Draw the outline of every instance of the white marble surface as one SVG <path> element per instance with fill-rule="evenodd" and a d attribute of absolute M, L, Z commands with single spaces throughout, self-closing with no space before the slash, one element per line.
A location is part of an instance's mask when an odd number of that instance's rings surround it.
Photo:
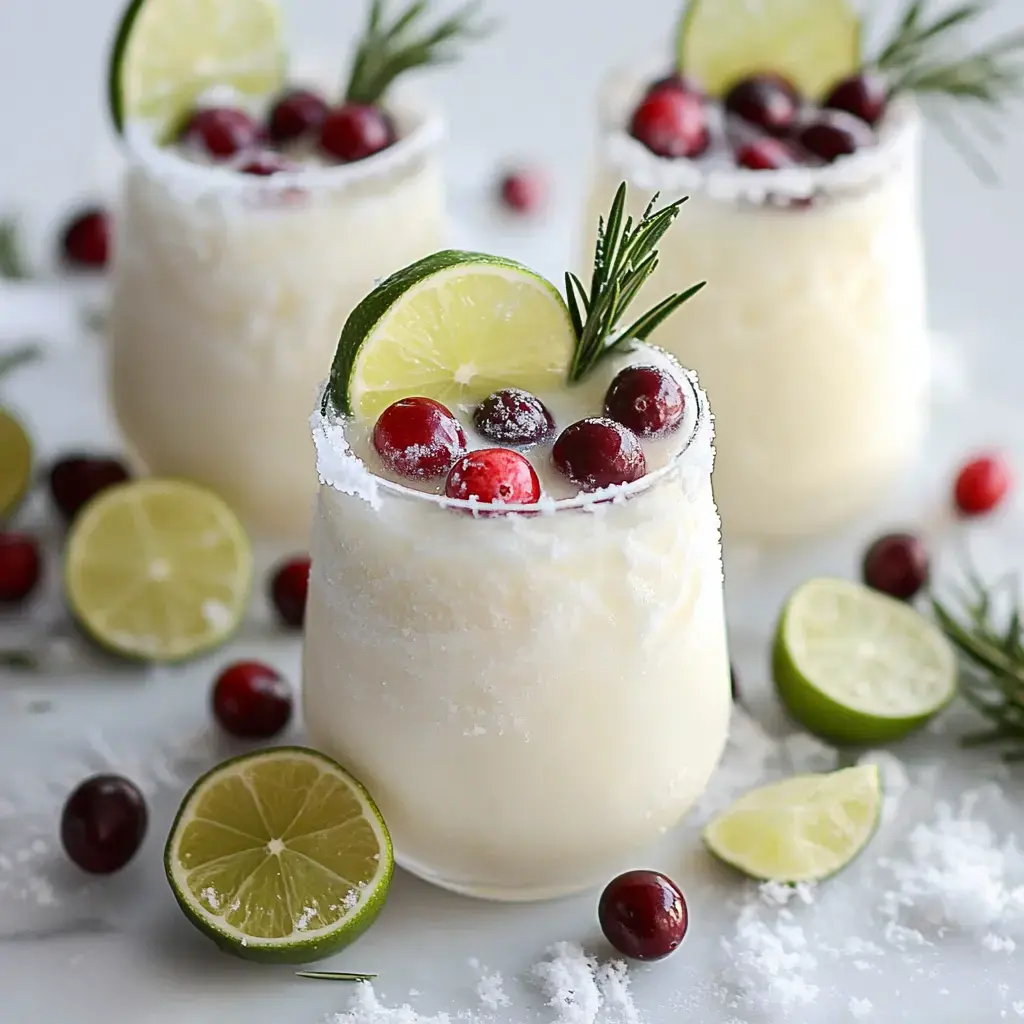
<path fill-rule="evenodd" d="M 238 963 L 218 952 L 180 916 L 164 880 L 159 856 L 173 810 L 192 777 L 231 749 L 210 728 L 206 695 L 218 667 L 239 654 L 266 658 L 297 679 L 297 642 L 274 636 L 260 601 L 249 624 L 233 647 L 187 667 L 140 672 L 87 656 L 75 645 L 71 666 L 34 676 L 0 674 L 0 1020 L 29 1024 L 181 1024 L 314 1024 L 347 1004 L 346 986 L 293 979 L 290 970 Z M 763 989 L 756 973 L 737 978 L 735 958 L 720 943 L 734 938 L 739 906 L 751 889 L 711 862 L 697 844 L 694 821 L 641 861 L 672 873 L 687 891 L 693 917 L 685 947 L 667 962 L 633 971 L 635 1001 L 647 1024 L 854 1020 L 851 999 L 870 1000 L 869 1020 L 960 1024 L 1015 1019 L 1024 996 L 1024 933 L 1015 952 L 990 952 L 981 941 L 987 932 L 1009 933 L 1002 925 L 944 934 L 910 910 L 902 920 L 922 930 L 929 944 L 902 950 L 885 938 L 884 894 L 893 882 L 880 857 L 904 858 L 911 828 L 934 817 L 936 799 L 952 799 L 995 778 L 1010 799 L 984 795 L 979 812 L 1001 833 L 1024 829 L 1019 792 L 1024 770 L 1005 771 L 992 751 L 962 753 L 956 737 L 977 722 L 958 715 L 895 751 L 911 765 L 914 784 L 865 857 L 841 877 L 822 887 L 814 905 L 793 910 L 819 966 L 802 972 L 820 991 L 814 1003 L 791 1012 L 752 1005 L 744 986 Z M 836 536 L 766 555 L 733 548 L 726 562 L 731 639 L 746 701 L 759 719 L 776 736 L 789 731 L 767 686 L 767 643 L 773 619 L 786 590 L 813 573 L 854 574 L 864 542 L 885 526 L 921 524 L 949 564 L 964 536 L 943 514 L 952 468 L 971 449 L 998 442 L 1024 468 L 1024 352 L 1017 337 L 1024 298 L 1005 259 L 1019 249 L 1024 194 L 1015 180 L 1001 193 L 951 189 L 967 179 L 943 155 L 930 160 L 927 200 L 935 325 L 942 329 L 933 436 L 920 465 L 875 512 Z M 596 893 L 549 905 L 503 907 L 457 898 L 399 873 L 383 918 L 365 938 L 325 967 L 379 972 L 378 992 L 389 1005 L 410 999 L 421 1012 L 473 1013 L 513 1024 L 554 1018 L 522 976 L 553 941 L 573 939 L 606 956 L 595 920 Z M 0 350 L 28 332 L 49 341 L 48 358 L 5 382 L 2 397 L 29 420 L 43 461 L 69 447 L 114 445 L 102 397 L 102 342 L 76 329 L 80 289 L 32 286 L 16 291 L 0 284 Z M 139 857 L 118 877 L 88 882 L 64 861 L 55 836 L 62 798 L 79 779 L 99 768 L 122 770 L 145 787 L 152 801 L 151 829 Z M 484 185 L 491 158 L 460 152 L 454 180 L 459 243 L 509 252 L 555 275 L 566 259 L 573 204 L 536 226 L 513 224 L 490 211 Z M 971 530 L 970 547 L 984 569 L 997 573 L 1024 562 L 1024 514 L 1017 500 L 1002 515 Z M 712 799 L 755 781 L 760 735 L 743 719 Z M 503 973 L 513 1008 L 485 1013 L 474 990 L 482 971 L 470 959 Z M 771 771 L 834 766 L 835 754 L 796 741 L 775 757 Z M 0 641 L 50 626 L 56 613 L 43 600 L 28 618 L 0 618 Z M 877 944 L 882 953 L 859 956 L 839 952 L 851 936 Z M 1009 866 L 1005 883 L 1024 885 L 1024 865 Z M 44 515 L 39 503 L 28 511 L 29 523 Z M 47 566 L 52 591 L 58 565 Z"/>

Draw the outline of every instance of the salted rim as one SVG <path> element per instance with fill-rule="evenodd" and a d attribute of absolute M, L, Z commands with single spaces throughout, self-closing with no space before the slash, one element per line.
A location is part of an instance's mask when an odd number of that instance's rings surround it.
<path fill-rule="evenodd" d="M 705 165 L 691 159 L 658 157 L 623 128 L 649 82 L 665 71 L 665 60 L 647 59 L 618 67 L 605 78 L 599 92 L 599 124 L 601 152 L 604 160 L 635 186 L 675 193 L 702 191 L 717 199 L 748 199 L 761 203 L 770 195 L 787 198 L 804 198 L 818 191 L 840 194 L 864 190 L 916 159 L 922 122 L 918 105 L 909 96 L 899 97 L 891 104 L 877 132 L 877 144 L 824 166 L 763 170 Z"/>
<path fill-rule="evenodd" d="M 553 500 L 544 498 L 533 504 L 495 504 L 463 499 L 451 499 L 444 495 L 428 493 L 388 479 L 373 472 L 367 464 L 352 451 L 344 434 L 345 417 L 322 412 L 328 381 L 319 387 L 317 404 L 310 420 L 315 445 L 319 429 L 338 458 L 358 467 L 371 482 L 374 489 L 380 488 L 396 497 L 426 501 L 439 507 L 465 510 L 480 513 L 476 518 L 492 518 L 509 514 L 536 516 L 603 506 L 645 492 L 679 469 L 702 434 L 706 432 L 709 454 L 713 460 L 713 427 L 707 395 L 701 390 L 696 372 L 685 368 L 672 356 L 657 346 L 644 343 L 647 348 L 655 349 L 671 360 L 678 371 L 681 381 L 690 388 L 696 403 L 696 413 L 689 436 L 669 462 L 638 480 L 589 492 L 582 492 L 575 497 Z M 321 471 L 319 449 L 317 453 L 317 468 L 321 483 L 343 493 L 353 493 L 340 488 L 336 481 Z M 345 449 L 340 448 L 328 432 L 328 428 L 341 426 Z M 374 504 L 372 495 L 356 493 L 352 495 Z"/>
<path fill-rule="evenodd" d="M 439 145 L 445 137 L 446 127 L 443 117 L 419 95 L 398 90 L 386 106 L 398 132 L 398 140 L 386 149 L 367 158 L 349 163 L 323 167 L 306 165 L 292 171 L 284 171 L 268 176 L 243 175 L 228 165 L 207 165 L 188 160 L 173 148 L 160 145 L 144 123 L 127 122 L 122 138 L 123 144 L 131 156 L 154 175 L 197 192 L 215 192 L 238 194 L 283 192 L 297 188 L 327 191 L 341 189 L 372 179 L 389 175 Z"/>

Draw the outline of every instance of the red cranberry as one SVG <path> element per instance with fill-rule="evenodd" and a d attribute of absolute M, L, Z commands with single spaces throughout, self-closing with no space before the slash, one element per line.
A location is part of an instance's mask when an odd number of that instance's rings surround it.
<path fill-rule="evenodd" d="M 534 445 L 545 440 L 554 432 L 555 424 L 552 415 L 541 401 L 528 392 L 517 388 L 506 388 L 493 393 L 474 410 L 474 426 L 483 437 L 500 444 L 516 446 Z"/>
<path fill-rule="evenodd" d="M 291 719 L 293 704 L 292 693 L 286 681 L 275 669 L 255 661 L 243 661 L 231 665 L 224 669 L 216 679 L 212 693 L 212 708 L 214 716 L 222 728 L 231 735 L 247 739 L 268 739 L 280 733 Z"/>
<path fill-rule="evenodd" d="M 445 406 L 431 399 L 419 397 L 412 397 L 395 402 L 381 414 L 374 429 L 373 440 L 375 448 L 385 465 L 400 475 L 408 477 L 432 478 L 446 475 L 456 460 L 466 452 L 466 436 L 459 422 Z"/>
<path fill-rule="evenodd" d="M 541 490 L 539 479 L 530 462 L 518 452 L 502 448 L 493 448 L 473 451 L 461 457 L 452 468 L 446 480 L 445 493 L 448 498 L 464 500 L 475 499 L 482 503 L 533 504 L 540 500 Z"/>
<path fill-rule="evenodd" d="M 68 798 L 64 806 L 60 826 L 62 844 L 70 859 L 84 871 L 95 874 L 110 874 L 123 868 L 133 857 L 141 845 L 147 829 L 148 815 L 143 795 L 131 781 L 117 775 L 106 774 L 95 776 L 81 783 Z"/>
<path fill-rule="evenodd" d="M 658 156 L 672 158 L 697 157 L 708 148 L 710 139 L 704 107 L 700 97 L 673 86 L 667 86 L 649 93 L 634 112 L 629 133 Z"/>
<path fill-rule="evenodd" d="M 566 428 L 555 442 L 552 453 L 555 464 L 568 479 L 584 490 L 591 491 L 640 479 L 646 474 L 646 462 L 643 449 L 637 436 L 629 429 L 616 421 L 605 418 L 589 418 L 577 422 Z"/>
<path fill-rule="evenodd" d="M 831 116 L 823 116 L 800 129 L 798 136 L 800 145 L 810 153 L 827 163 L 832 163 L 841 158 L 850 155 L 871 144 L 872 138 L 870 129 L 858 120 L 840 112 L 831 112 Z"/>
<path fill-rule="evenodd" d="M 768 73 L 753 75 L 734 84 L 726 95 L 724 102 L 726 111 L 772 135 L 782 136 L 787 134 L 795 123 L 800 107 L 800 96 L 794 86 L 785 78 L 775 74 Z"/>
<path fill-rule="evenodd" d="M 272 574 L 270 590 L 271 599 L 280 621 L 283 625 L 298 629 L 303 628 L 308 589 L 308 585 L 311 563 L 309 557 L 300 557 L 289 560 L 278 566 Z"/>
<path fill-rule="evenodd" d="M 652 437 L 666 434 L 678 428 L 683 419 L 685 402 L 684 393 L 677 379 L 667 371 L 654 366 L 630 366 L 622 370 L 611 383 L 605 399 L 605 415 L 628 428 L 641 437 Z"/>
<path fill-rule="evenodd" d="M 1002 501 L 1012 486 L 1012 475 L 1009 465 L 1001 455 L 995 454 L 976 458 L 962 467 L 956 478 L 954 492 L 955 503 L 961 514 L 969 516 L 983 514 L 992 510 Z"/>
<path fill-rule="evenodd" d="M 677 886 L 665 875 L 655 871 L 635 870 L 620 875 L 608 884 L 600 897 L 598 915 L 602 930 L 609 943 L 622 955 L 634 960 L 651 961 L 663 959 L 676 950 L 685 937 L 688 926 L 688 912 L 685 898 Z"/>
<path fill-rule="evenodd" d="M 271 176 L 279 173 L 296 169 L 295 165 L 278 154 L 271 152 L 259 152 L 250 157 L 239 167 L 240 173 L 256 176 Z"/>
<path fill-rule="evenodd" d="M 111 232 L 108 214 L 104 210 L 97 208 L 89 208 L 76 215 L 64 228 L 61 243 L 64 262 L 71 267 L 94 270 L 106 268 L 110 255 Z"/>
<path fill-rule="evenodd" d="M 387 148 L 395 142 L 394 130 L 388 118 L 378 108 L 368 105 L 349 103 L 329 112 L 321 127 L 320 146 L 326 154 L 342 162 L 351 162 L 366 158 Z"/>
<path fill-rule="evenodd" d="M 209 155 L 220 160 L 228 159 L 253 145 L 257 137 L 257 125 L 253 118 L 243 110 L 229 107 L 209 107 L 195 110 L 185 127 L 182 138 L 185 143 L 205 152 Z"/>
<path fill-rule="evenodd" d="M 867 586 L 901 600 L 910 600 L 927 583 L 929 576 L 929 559 L 923 543 L 916 536 L 906 533 L 893 533 L 879 538 L 867 549 L 862 564 L 862 575 Z"/>
<path fill-rule="evenodd" d="M 698 96 L 703 98 L 704 92 L 697 82 L 680 72 L 676 71 L 653 82 L 648 87 L 645 94 L 649 95 L 664 88 L 672 88 Z"/>
<path fill-rule="evenodd" d="M 546 176 L 537 169 L 522 169 L 505 175 L 501 180 L 499 192 L 502 203 L 509 209 L 517 213 L 530 215 L 538 212 L 544 205 L 547 197 L 548 183 Z"/>
<path fill-rule="evenodd" d="M 83 454 L 75 454 L 60 459 L 52 466 L 49 476 L 49 484 L 52 500 L 66 522 L 70 522 L 82 507 L 101 491 L 128 480 L 130 475 L 124 464 L 114 458 L 94 457 Z"/>
<path fill-rule="evenodd" d="M 791 147 L 782 141 L 771 137 L 763 137 L 741 144 L 736 150 L 736 161 L 739 166 L 753 170 L 775 170 L 794 166 L 798 162 Z"/>
<path fill-rule="evenodd" d="M 38 545 L 33 538 L 25 534 L 0 532 L 0 605 L 19 603 L 28 597 L 36 587 L 41 576 L 42 562 Z"/>
<path fill-rule="evenodd" d="M 271 109 L 266 126 L 266 133 L 269 140 L 278 145 L 284 145 L 298 140 L 319 130 L 327 115 L 329 108 L 327 103 L 319 94 L 307 89 L 292 89 L 280 96 Z"/>
<path fill-rule="evenodd" d="M 825 108 L 844 111 L 858 118 L 873 127 L 880 121 L 886 109 L 887 93 L 884 81 L 877 76 L 859 72 L 842 80 L 833 87 L 822 105 Z"/>

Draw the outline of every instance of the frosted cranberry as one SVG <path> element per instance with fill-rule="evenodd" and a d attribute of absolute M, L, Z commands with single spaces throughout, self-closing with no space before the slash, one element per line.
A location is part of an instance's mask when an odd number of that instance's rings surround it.
<path fill-rule="evenodd" d="M 109 260 L 111 236 L 109 218 L 107 212 L 98 208 L 89 208 L 78 213 L 65 227 L 62 234 L 61 245 L 64 262 L 69 266 L 81 269 L 97 270 L 105 268 Z"/>
<path fill-rule="evenodd" d="M 771 137 L 763 137 L 741 144 L 736 150 L 735 157 L 738 165 L 751 170 L 775 170 L 794 166 L 798 162 L 791 147 L 782 141 Z"/>
<path fill-rule="evenodd" d="M 282 145 L 294 142 L 319 130 L 327 115 L 329 108 L 328 103 L 318 94 L 308 89 L 292 89 L 283 94 L 274 104 L 267 119 L 266 134 L 269 140 L 278 145 Z"/>
<path fill-rule="evenodd" d="M 632 431 L 616 421 L 605 418 L 589 418 L 574 423 L 563 431 L 554 444 L 552 455 L 556 466 L 571 481 L 584 490 L 591 491 L 640 479 L 646 474 L 646 461 L 640 441 Z"/>
<path fill-rule="evenodd" d="M 49 474 L 49 488 L 54 504 L 66 522 L 70 522 L 82 507 L 95 496 L 110 487 L 128 481 L 130 474 L 124 464 L 117 459 L 105 457 L 95 457 L 84 454 L 73 454 L 54 462 Z"/>
<path fill-rule="evenodd" d="M 412 397 L 395 402 L 383 412 L 374 428 L 373 443 L 384 464 L 395 472 L 405 477 L 432 478 L 446 475 L 454 463 L 466 451 L 466 436 L 459 422 L 445 406 L 431 399 L 419 397 Z"/>
<path fill-rule="evenodd" d="M 239 168 L 240 172 L 248 175 L 268 177 L 279 173 L 297 169 L 295 165 L 278 154 L 271 152 L 259 152 L 248 158 Z"/>
<path fill-rule="evenodd" d="M 529 461 L 517 452 L 502 448 L 474 450 L 460 458 L 452 468 L 446 480 L 445 493 L 447 497 L 462 500 L 475 499 L 482 503 L 532 504 L 540 500 L 541 488 L 537 475 Z"/>
<path fill-rule="evenodd" d="M 222 671 L 215 681 L 211 699 L 213 714 L 222 728 L 233 736 L 249 739 L 268 739 L 280 733 L 291 719 L 293 708 L 293 697 L 287 682 L 275 669 L 255 661 L 244 661 L 230 665 Z"/>
<path fill-rule="evenodd" d="M 280 622 L 284 625 L 293 628 L 303 628 L 310 570 L 310 560 L 307 556 L 288 560 L 277 567 L 271 577 L 270 596 Z"/>
<path fill-rule="evenodd" d="M 84 871 L 95 874 L 110 874 L 123 868 L 132 858 L 142 844 L 148 826 L 148 813 L 143 795 L 131 781 L 117 775 L 106 774 L 95 776 L 81 783 L 68 798 L 64 806 L 60 826 L 61 841 L 69 858 Z"/>
<path fill-rule="evenodd" d="M 257 137 L 257 125 L 253 118 L 243 110 L 229 107 L 211 107 L 195 110 L 186 125 L 182 137 L 186 144 L 206 152 L 210 156 L 223 161 L 254 145 Z"/>
<path fill-rule="evenodd" d="M 0 532 L 0 605 L 19 603 L 28 597 L 37 586 L 41 575 L 42 561 L 38 545 L 34 538 L 24 534 Z"/>
<path fill-rule="evenodd" d="M 841 158 L 850 155 L 871 144 L 872 140 L 871 130 L 861 122 L 854 118 L 841 112 L 831 112 L 830 116 L 823 116 L 802 127 L 798 134 L 799 143 L 805 150 L 827 163 L 832 163 Z"/>
<path fill-rule="evenodd" d="M 634 960 L 651 961 L 663 959 L 676 950 L 685 937 L 688 926 L 688 912 L 685 898 L 677 886 L 665 875 L 655 871 L 635 870 L 620 875 L 607 885 L 600 897 L 598 915 L 602 930 L 609 943 L 622 955 Z"/>
<path fill-rule="evenodd" d="M 523 446 L 532 445 L 542 442 L 554 432 L 555 424 L 551 414 L 542 402 L 530 393 L 518 388 L 508 388 L 497 391 L 484 400 L 474 411 L 474 424 L 478 432 L 487 439 L 504 445 Z"/>
<path fill-rule="evenodd" d="M 874 541 L 865 554 L 862 566 L 863 581 L 870 587 L 900 600 L 910 600 L 927 583 L 929 576 L 929 558 L 922 541 L 916 536 L 906 533 L 893 533 L 881 537 Z"/>
<path fill-rule="evenodd" d="M 630 127 L 630 134 L 658 156 L 673 158 L 691 158 L 701 155 L 708 147 L 710 139 L 704 106 L 701 97 L 672 86 L 666 86 L 649 93 L 641 102 L 633 115 Z"/>
<path fill-rule="evenodd" d="M 961 513 L 969 516 L 987 513 L 996 507 L 1008 493 L 1012 485 L 1012 475 L 1009 465 L 1001 455 L 995 454 L 976 458 L 962 467 L 957 476 L 954 489 L 955 504 Z"/>
<path fill-rule="evenodd" d="M 794 86 L 783 76 L 768 73 L 753 75 L 734 84 L 726 95 L 724 102 L 726 111 L 772 135 L 785 136 L 794 125 L 800 109 L 800 97 Z"/>
<path fill-rule="evenodd" d="M 537 169 L 522 169 L 508 174 L 501 179 L 499 193 L 502 203 L 509 209 L 517 213 L 529 215 L 538 212 L 544 205 L 547 197 L 548 183 L 546 176 Z"/>
<path fill-rule="evenodd" d="M 877 76 L 864 73 L 859 73 L 843 79 L 834 86 L 822 105 L 826 108 L 844 111 L 873 126 L 879 122 L 885 112 L 887 100 L 887 92 L 884 81 Z"/>
<path fill-rule="evenodd" d="M 378 108 L 368 105 L 349 103 L 330 111 L 322 124 L 320 132 L 320 147 L 326 154 L 342 162 L 351 162 L 366 158 L 387 148 L 395 142 L 395 134 L 389 119 Z"/>
<path fill-rule="evenodd" d="M 622 370 L 612 381 L 605 399 L 605 415 L 628 428 L 641 437 L 652 437 L 666 434 L 678 428 L 683 419 L 685 403 L 684 392 L 677 379 L 665 370 L 654 366 L 631 366 Z"/>

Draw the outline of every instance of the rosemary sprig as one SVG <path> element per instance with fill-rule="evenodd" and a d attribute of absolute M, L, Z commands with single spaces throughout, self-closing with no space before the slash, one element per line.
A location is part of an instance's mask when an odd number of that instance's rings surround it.
<path fill-rule="evenodd" d="M 305 970 L 296 972 L 296 976 L 305 979 L 332 981 L 344 981 L 348 982 L 371 981 L 379 976 L 374 973 L 344 972 L 336 972 Z"/>
<path fill-rule="evenodd" d="M 956 590 L 956 606 L 946 604 L 933 597 L 932 608 L 939 625 L 957 650 L 961 660 L 960 691 L 965 700 L 994 724 L 990 731 L 965 739 L 967 746 L 994 742 L 1017 741 L 1022 747 L 1006 756 L 1010 759 L 1024 759 L 1024 610 L 1021 605 L 1020 578 L 1014 573 L 987 587 L 973 569 L 966 572 L 966 584 Z"/>
<path fill-rule="evenodd" d="M 569 372 L 570 383 L 584 378 L 598 362 L 628 340 L 644 340 L 679 308 L 703 288 L 707 282 L 698 283 L 683 292 L 670 295 L 638 318 L 627 328 L 619 330 L 620 320 L 643 286 L 658 266 L 658 244 L 677 217 L 686 196 L 654 212 L 659 196 L 655 194 L 638 224 L 625 215 L 627 186 L 624 181 L 617 190 L 607 221 L 602 217 L 599 223 L 593 270 L 589 292 L 575 274 L 567 271 L 565 279 L 567 301 L 577 341 Z"/>
<path fill-rule="evenodd" d="M 17 223 L 12 219 L 0 220 L 0 277 L 12 280 L 24 280 L 31 276 L 24 257 Z"/>
<path fill-rule="evenodd" d="M 345 93 L 345 101 L 366 104 L 378 104 L 395 78 L 414 68 L 453 62 L 459 55 L 457 42 L 484 37 L 492 27 L 478 20 L 483 0 L 472 0 L 450 16 L 429 29 L 421 29 L 423 17 L 430 9 L 430 0 L 415 0 L 389 24 L 385 24 L 385 0 L 372 0 L 364 33 L 357 47 Z"/>

